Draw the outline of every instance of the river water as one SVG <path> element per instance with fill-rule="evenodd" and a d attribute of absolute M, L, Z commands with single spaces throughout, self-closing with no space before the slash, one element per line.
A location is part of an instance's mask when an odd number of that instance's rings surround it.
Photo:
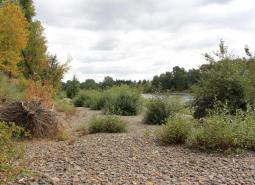
<path fill-rule="evenodd" d="M 175 94 L 163 95 L 147 94 L 142 94 L 142 97 L 146 99 L 150 99 L 154 98 L 158 96 L 162 97 L 166 97 L 167 96 L 171 98 L 180 98 L 183 103 L 187 103 L 193 100 L 195 98 L 191 95 L 185 94 Z"/>

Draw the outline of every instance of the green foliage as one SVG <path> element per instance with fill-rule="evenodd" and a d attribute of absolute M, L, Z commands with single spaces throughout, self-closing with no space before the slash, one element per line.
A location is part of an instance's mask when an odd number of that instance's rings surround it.
<path fill-rule="evenodd" d="M 56 110 L 60 112 L 64 112 L 66 116 L 69 116 L 74 114 L 75 113 L 75 109 L 70 99 L 65 98 L 63 99 L 58 99 L 58 98 L 55 100 Z"/>
<path fill-rule="evenodd" d="M 151 83 L 152 85 L 152 91 L 156 92 L 159 91 L 163 92 L 168 91 L 177 91 L 181 92 L 182 91 L 189 90 L 190 87 L 198 82 L 200 78 L 200 74 L 199 70 L 193 69 L 187 71 L 183 68 L 181 68 L 177 66 L 175 66 L 172 71 L 173 72 L 169 72 L 163 73 L 158 76 L 154 76 L 154 77 Z"/>
<path fill-rule="evenodd" d="M 35 16 L 35 9 L 33 3 L 33 1 L 31 0 L 19 0 L 20 5 L 24 13 L 27 20 L 27 21 L 31 22 L 33 17 Z"/>
<path fill-rule="evenodd" d="M 87 90 L 94 89 L 98 89 L 99 87 L 99 85 L 94 81 L 96 80 L 91 79 L 87 79 L 86 81 L 81 83 L 80 86 L 81 89 L 86 89 Z"/>
<path fill-rule="evenodd" d="M 125 122 L 118 117 L 117 116 L 109 115 L 105 115 L 107 116 L 102 117 L 104 116 L 93 117 L 89 124 L 88 131 L 89 129 L 89 133 L 117 133 L 126 132 L 126 128 L 127 126 L 126 122 Z"/>
<path fill-rule="evenodd" d="M 26 48 L 22 50 L 22 59 L 19 64 L 18 63 L 20 69 L 25 77 L 30 79 L 35 78 L 38 80 L 41 79 L 42 74 L 42 70 L 47 67 L 46 60 L 46 54 L 47 50 L 46 43 L 46 39 L 43 33 L 44 29 L 41 24 L 40 21 L 34 21 L 29 24 L 29 37 L 28 42 Z"/>
<path fill-rule="evenodd" d="M 74 105 L 78 107 L 82 107 L 82 106 L 91 108 L 93 110 L 102 110 L 106 113 L 113 114 L 128 116 L 129 115 L 134 115 L 138 114 L 141 109 L 141 97 L 138 91 L 127 86 L 121 86 L 119 87 L 114 87 L 110 89 L 102 91 L 94 90 L 89 90 L 81 91 L 77 97 L 75 97 L 74 101 Z"/>
<path fill-rule="evenodd" d="M 108 76 L 106 76 L 103 81 L 102 83 L 102 87 L 105 89 L 110 88 L 114 86 L 114 81 L 112 77 Z"/>
<path fill-rule="evenodd" d="M 1 101 L 5 101 L 9 99 L 14 100 L 21 99 L 23 97 L 23 93 L 22 92 L 23 88 L 19 85 L 17 85 L 9 79 L 2 73 L 0 73 L 0 95 Z"/>
<path fill-rule="evenodd" d="M 73 98 L 78 94 L 79 90 L 79 82 L 75 76 L 74 76 L 72 80 L 68 80 L 67 82 L 66 89 L 67 97 L 69 98 Z"/>
<path fill-rule="evenodd" d="M 140 93 L 135 90 L 127 86 L 122 86 L 120 87 L 115 87 L 105 92 L 104 103 L 105 101 L 104 112 L 107 113 L 121 115 L 125 116 L 136 115 L 140 112 L 142 105 Z"/>
<path fill-rule="evenodd" d="M 189 134 L 190 129 L 192 128 L 193 124 L 184 118 L 176 117 L 177 116 L 170 118 L 165 125 L 161 125 L 163 126 L 157 131 L 157 139 L 160 143 L 165 145 L 172 144 L 184 144 Z"/>
<path fill-rule="evenodd" d="M 22 169 L 15 165 L 15 160 L 23 156 L 22 155 L 23 151 L 19 144 L 19 147 L 14 140 L 15 139 L 19 138 L 20 136 L 24 135 L 25 131 L 21 128 L 14 125 L 16 124 L 9 124 L 2 122 L 0 122 L 0 149 L 1 147 L 0 154 L 0 176 L 1 182 L 8 182 L 9 179 L 20 173 Z"/>
<path fill-rule="evenodd" d="M 254 97 L 255 87 L 254 80 L 255 58 L 253 57 L 248 59 L 244 58 L 235 58 L 228 55 L 226 47 L 223 41 L 221 41 L 220 48 L 220 52 L 218 55 L 220 60 L 216 62 L 214 58 L 207 54 L 205 55 L 207 60 L 210 61 L 210 64 L 203 65 L 200 67 L 201 73 L 201 79 L 199 83 L 195 86 L 193 90 L 195 98 L 193 105 L 194 109 L 194 117 L 199 118 L 206 116 L 211 109 L 214 109 L 214 105 L 219 103 L 225 105 L 226 103 L 231 114 L 234 114 L 237 109 L 245 110 L 247 108 L 247 104 L 254 104 Z"/>
<path fill-rule="evenodd" d="M 171 117 L 173 117 L 182 107 L 180 101 L 177 99 L 170 98 L 168 97 L 159 96 L 150 100 L 149 101 L 146 106 L 146 111 L 144 121 L 144 123 L 151 124 L 162 124 L 166 123 L 168 118 Z"/>
<path fill-rule="evenodd" d="M 75 107 L 85 107 L 85 100 L 86 98 L 83 93 L 79 93 L 74 99 L 73 102 Z"/>
<path fill-rule="evenodd" d="M 192 147 L 204 150 L 224 151 L 242 149 L 246 149 L 255 150 L 255 115 L 254 111 L 249 107 L 247 113 L 240 110 L 237 111 L 236 115 L 231 115 L 226 109 L 221 111 L 213 114 L 204 120 L 200 123 L 197 123 L 195 128 L 191 129 L 187 143 L 191 147 Z"/>
<path fill-rule="evenodd" d="M 102 92 L 95 90 L 83 90 L 85 91 L 81 91 L 74 99 L 74 105 L 77 107 L 88 107 L 92 109 L 93 110 L 100 110 L 104 107 L 103 94 Z"/>

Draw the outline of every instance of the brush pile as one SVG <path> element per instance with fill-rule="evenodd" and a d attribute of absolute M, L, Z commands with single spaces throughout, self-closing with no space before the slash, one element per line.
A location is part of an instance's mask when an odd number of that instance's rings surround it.
<path fill-rule="evenodd" d="M 15 101 L 17 102 L 10 103 L 10 104 L 0 108 L 0 121 L 9 122 L 13 122 L 17 124 L 15 125 L 22 127 L 28 131 L 29 131 L 32 136 L 35 137 L 39 138 L 46 137 L 55 137 L 58 132 L 60 128 L 56 113 L 47 109 L 46 109 L 42 106 L 40 102 L 36 101 Z"/>

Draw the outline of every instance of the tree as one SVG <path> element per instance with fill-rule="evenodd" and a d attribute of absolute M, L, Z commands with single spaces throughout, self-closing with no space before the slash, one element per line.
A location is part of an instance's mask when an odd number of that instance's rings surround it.
<path fill-rule="evenodd" d="M 177 66 L 176 65 L 173 69 L 173 90 L 176 91 L 182 91 L 187 89 L 188 87 L 187 81 L 187 77 L 186 72 L 184 68 L 181 68 Z"/>
<path fill-rule="evenodd" d="M 27 27 L 28 25 L 20 7 L 14 4 L 9 1 L 4 1 L 2 5 L 2 7 L 0 7 L 0 69 L 10 77 L 12 77 L 18 75 L 18 71 L 17 64 L 20 60 L 20 56 L 22 49 L 26 48 L 28 37 L 28 32 Z"/>
<path fill-rule="evenodd" d="M 29 38 L 28 43 L 26 48 L 22 50 L 22 57 L 23 57 L 19 64 L 19 67 L 23 74 L 26 78 L 35 80 L 39 80 L 41 79 L 42 71 L 46 69 L 48 66 L 48 62 L 51 63 L 51 61 L 48 61 L 47 58 L 46 51 L 47 53 L 46 41 L 45 37 L 43 33 L 44 30 L 39 21 L 35 21 L 30 23 L 29 28 Z"/>
<path fill-rule="evenodd" d="M 31 0 L 19 0 L 19 3 L 22 8 L 23 11 L 26 18 L 28 22 L 32 22 L 32 18 L 36 15 L 35 10 L 33 3 L 33 1 Z"/>
<path fill-rule="evenodd" d="M 108 88 L 113 86 L 114 85 L 114 81 L 112 77 L 108 76 L 106 76 L 103 81 L 102 84 L 103 88 Z"/>
<path fill-rule="evenodd" d="M 41 78 L 42 84 L 43 85 L 46 83 L 50 85 L 55 89 L 53 90 L 57 90 L 61 84 L 62 83 L 60 83 L 64 76 L 64 75 L 68 70 L 69 69 L 68 62 L 64 63 L 65 64 L 60 64 L 58 60 L 56 55 L 51 55 L 47 56 L 47 67 L 44 68 L 41 74 Z"/>
<path fill-rule="evenodd" d="M 80 83 L 79 82 L 75 76 L 74 76 L 72 80 L 68 80 L 66 85 L 66 89 L 67 97 L 69 98 L 73 98 L 78 94 L 79 90 Z"/>
<path fill-rule="evenodd" d="M 87 79 L 85 82 L 81 83 L 81 89 L 97 89 L 98 88 L 98 84 L 94 81 L 96 80 L 91 79 Z"/>

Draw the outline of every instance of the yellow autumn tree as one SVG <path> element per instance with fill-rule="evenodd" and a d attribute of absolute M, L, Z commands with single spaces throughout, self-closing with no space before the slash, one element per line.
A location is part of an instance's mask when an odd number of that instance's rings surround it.
<path fill-rule="evenodd" d="M 28 29 L 27 31 L 28 24 L 26 20 L 20 7 L 17 5 L 8 0 L 9 1 L 4 1 L 0 6 L 0 71 L 2 71 L 8 75 L 10 77 L 16 76 L 18 73 L 17 63 L 21 60 L 21 52 L 26 46 L 28 39 Z"/>

